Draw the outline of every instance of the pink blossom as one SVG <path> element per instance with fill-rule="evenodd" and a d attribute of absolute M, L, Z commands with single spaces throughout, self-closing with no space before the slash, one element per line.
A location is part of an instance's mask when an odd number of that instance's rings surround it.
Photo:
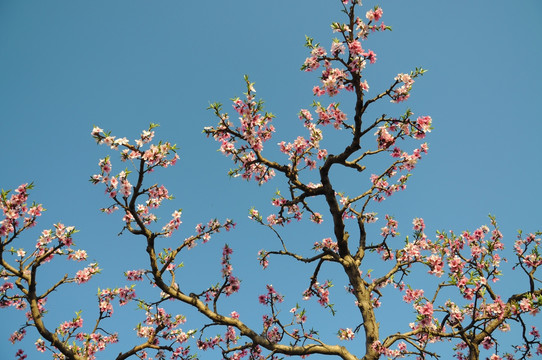
<path fill-rule="evenodd" d="M 410 303 L 413 301 L 415 301 L 423 297 L 424 291 L 421 289 L 414 289 L 416 290 L 410 289 L 406 289 L 405 293 L 406 293 L 403 297 L 403 301 Z"/>
<path fill-rule="evenodd" d="M 76 273 L 75 279 L 78 284 L 84 283 L 89 281 L 92 276 L 97 273 L 101 271 L 100 270 L 97 265 L 97 264 L 93 263 L 95 264 L 90 264 L 88 267 L 81 270 Z"/>
<path fill-rule="evenodd" d="M 128 281 L 142 281 L 143 279 L 143 275 L 145 274 L 145 270 L 130 270 L 124 273 Z"/>
<path fill-rule="evenodd" d="M 277 343 L 282 339 L 282 335 L 278 327 L 274 326 L 273 327 L 269 332 L 268 330 L 267 336 L 268 340 L 273 343 Z"/>
<path fill-rule="evenodd" d="M 38 205 L 31 206 L 27 212 L 28 214 L 32 216 L 37 217 L 41 216 L 41 215 L 44 210 L 41 204 L 36 204 Z"/>
<path fill-rule="evenodd" d="M 267 257 L 267 252 L 264 250 L 260 250 L 258 253 L 258 257 L 260 265 L 265 269 L 268 267 L 269 263 Z"/>
<path fill-rule="evenodd" d="M 363 91 L 368 92 L 369 90 L 369 86 L 367 82 L 367 80 L 362 80 L 364 81 L 360 81 L 360 87 Z"/>
<path fill-rule="evenodd" d="M 22 349 L 20 349 L 16 352 L 15 356 L 17 357 L 17 360 L 24 360 L 28 357 L 27 356 Z"/>
<path fill-rule="evenodd" d="M 338 56 L 339 54 L 343 54 L 345 51 L 345 47 L 343 43 L 334 41 L 332 44 L 331 48 L 331 52 L 333 56 Z"/>
<path fill-rule="evenodd" d="M 10 335 L 9 341 L 13 344 L 18 341 L 22 341 L 26 334 L 26 330 L 25 329 L 21 329 L 17 331 L 16 331 Z"/>
<path fill-rule="evenodd" d="M 320 96 L 325 95 L 326 92 L 325 89 L 322 89 L 318 86 L 314 86 L 313 89 L 313 94 L 317 96 Z"/>
<path fill-rule="evenodd" d="M 414 225 L 413 229 L 416 231 L 421 232 L 423 232 L 425 228 L 424 220 L 421 218 L 415 218 L 413 221 L 413 225 Z"/>
<path fill-rule="evenodd" d="M 0 293 L 4 293 L 9 289 L 13 289 L 14 287 L 13 283 L 9 282 L 6 282 L 0 286 Z"/>
<path fill-rule="evenodd" d="M 433 312 L 433 304 L 429 302 L 426 302 L 424 306 L 422 306 L 419 310 L 420 314 L 427 316 L 432 316 Z"/>
<path fill-rule="evenodd" d="M 494 343 L 491 337 L 489 336 L 485 336 L 481 344 L 482 344 L 483 348 L 487 350 L 493 347 L 494 345 Z"/>
<path fill-rule="evenodd" d="M 321 214 L 319 213 L 315 213 L 311 214 L 311 221 L 316 222 L 314 223 L 321 224 L 323 222 L 323 218 Z"/>
<path fill-rule="evenodd" d="M 418 117 L 416 121 L 417 125 L 420 127 L 423 132 L 431 132 L 431 128 L 432 120 L 430 116 L 425 116 L 421 117 Z"/>
<path fill-rule="evenodd" d="M 374 134 L 377 135 L 377 141 L 380 149 L 386 149 L 393 145 L 395 143 L 395 139 L 388 131 L 385 127 L 380 127 L 378 131 Z"/>
<path fill-rule="evenodd" d="M 321 243 L 317 242 L 316 241 L 313 248 L 316 250 L 321 250 L 326 249 L 338 252 L 338 247 L 337 242 L 334 241 L 330 238 L 324 238 Z"/>
<path fill-rule="evenodd" d="M 75 250 L 77 251 L 70 252 L 67 258 L 71 260 L 82 261 L 87 259 L 87 254 L 85 250 Z"/>
<path fill-rule="evenodd" d="M 533 309 L 531 302 L 528 298 L 524 298 L 519 302 L 520 308 L 521 310 L 525 312 L 532 311 Z"/>
<path fill-rule="evenodd" d="M 35 343 L 35 344 L 37 351 L 42 352 L 42 353 L 46 351 L 46 348 L 45 343 L 43 339 L 39 338 Z"/>
<path fill-rule="evenodd" d="M 237 343 L 236 334 L 235 328 L 231 326 L 228 326 L 227 329 L 225 336 L 225 339 L 234 343 L 234 344 Z"/>
<path fill-rule="evenodd" d="M 305 67 L 303 69 L 308 72 L 316 70 L 320 65 L 320 64 L 317 57 L 313 56 L 307 58 L 306 59 L 303 66 Z"/>
<path fill-rule="evenodd" d="M 362 50 L 361 43 L 357 40 L 351 41 L 348 45 L 351 55 L 354 56 L 361 55 L 363 52 L 363 48 Z"/>
<path fill-rule="evenodd" d="M 374 9 L 369 10 L 366 14 L 366 18 L 370 21 L 379 21 L 383 14 L 383 10 L 379 7 L 377 7 L 373 10 Z"/>
<path fill-rule="evenodd" d="M 431 269 L 429 273 L 437 276 L 438 277 L 442 276 L 444 272 L 443 268 L 444 264 L 442 260 L 442 257 L 436 254 L 432 254 L 431 256 L 427 257 L 427 262 Z"/>
<path fill-rule="evenodd" d="M 338 332 L 338 336 L 340 340 L 353 340 L 355 336 L 354 332 L 349 328 L 343 329 L 342 327 Z"/>
<path fill-rule="evenodd" d="M 362 54 L 366 59 L 367 61 L 368 59 L 371 64 L 374 64 L 376 61 L 377 60 L 376 55 L 372 50 L 369 50 L 369 51 Z"/>
<path fill-rule="evenodd" d="M 322 160 L 326 158 L 328 153 L 326 149 L 319 149 L 318 151 L 317 158 L 320 160 Z"/>

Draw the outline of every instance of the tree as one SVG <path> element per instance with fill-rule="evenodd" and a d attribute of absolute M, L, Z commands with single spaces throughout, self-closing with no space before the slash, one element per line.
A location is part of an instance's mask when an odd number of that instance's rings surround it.
<path fill-rule="evenodd" d="M 44 207 L 27 203 L 32 184 L 22 184 L 14 192 L 2 191 L 2 274 L 7 280 L 1 287 L 2 305 L 29 310 L 27 324 L 13 334 L 14 342 L 24 336 L 27 328 L 35 327 L 41 337 L 35 342 L 39 351 L 50 349 L 56 356 L 72 359 L 92 358 L 97 352 L 119 340 L 105 322 L 113 315 L 113 306 L 134 302 L 145 312 L 144 321 L 136 327 L 139 343 L 126 346 L 116 358 L 147 357 L 146 352 L 157 351 L 156 357 L 191 358 L 196 352 L 191 337 L 201 351 L 217 349 L 225 359 L 276 357 L 287 355 L 327 355 L 350 359 L 398 358 L 404 356 L 439 357 L 434 343 L 450 341 L 458 358 L 479 359 L 484 350 L 491 359 L 525 357 L 542 353 L 539 331 L 530 325 L 542 303 L 542 292 L 536 269 L 542 264 L 539 233 L 518 236 L 513 248 L 517 268 L 525 283 L 523 291 L 499 296 L 498 282 L 504 245 L 496 220 L 490 216 L 490 225 L 459 234 L 440 232 L 435 237 L 426 235 L 422 218 L 413 219 L 413 235 L 399 240 L 397 220 L 385 214 L 379 236 L 368 230 L 378 215 L 371 210 L 384 199 L 405 188 L 411 172 L 428 149 L 427 144 L 411 145 L 422 141 L 431 130 L 432 119 L 407 110 L 399 116 L 383 114 L 372 118 L 366 114 L 378 102 L 388 99 L 397 104 L 408 100 L 414 82 L 426 71 L 420 68 L 397 75 L 387 89 L 370 97 L 364 74 L 365 68 L 376 61 L 375 53 L 361 45 L 368 36 L 391 29 L 381 21 L 383 10 L 376 6 L 360 18 L 355 12 L 359 2 L 342 1 L 346 20 L 331 25 L 338 37 L 328 50 L 307 37 L 306 45 L 311 53 L 301 68 L 308 72 L 322 69 L 321 84 L 313 89 L 314 96 L 336 98 L 346 93 L 355 98 L 349 119 L 338 102 L 313 102 L 313 110 L 302 109 L 298 115 L 307 132 L 291 142 L 279 142 L 280 154 L 274 154 L 267 142 L 273 137 L 272 114 L 264 112 L 263 101 L 256 99 L 254 85 L 246 78 L 246 93 L 232 102 L 240 120 L 231 121 L 218 102 L 210 106 L 219 122 L 203 131 L 220 143 L 220 151 L 235 163 L 229 175 L 255 181 L 260 185 L 274 178 L 286 182 L 271 201 L 276 211 L 265 217 L 256 209 L 250 209 L 250 218 L 276 235 L 276 244 L 259 252 L 259 262 L 265 270 L 278 257 L 305 264 L 310 270 L 307 286 L 299 291 L 306 300 L 312 298 L 333 316 L 338 306 L 331 303 L 330 290 L 334 282 L 346 281 L 350 304 L 355 303 L 356 327 L 336 327 L 337 339 L 307 327 L 313 310 L 298 303 L 286 314 L 279 285 L 268 285 L 258 301 L 267 308 L 262 321 L 255 321 L 248 315 L 223 310 L 223 302 L 240 291 L 240 274 L 233 272 L 232 247 L 224 244 L 221 262 L 222 273 L 219 283 L 201 284 L 197 292 L 187 289 L 178 280 L 182 259 L 195 244 L 208 242 L 212 234 L 235 227 L 232 220 L 213 220 L 197 226 L 194 234 L 183 240 L 174 238 L 181 223 L 181 209 L 174 211 L 169 222 L 162 223 L 155 215 L 164 200 L 172 198 L 165 187 L 148 180 L 153 171 L 175 165 L 177 147 L 168 142 L 153 143 L 155 124 L 151 124 L 134 144 L 94 126 L 91 134 L 98 143 L 119 151 L 128 168 L 118 173 L 112 171 L 112 157 L 100 159 L 100 172 L 91 178 L 93 184 L 104 186 L 112 204 L 102 209 L 105 213 L 122 213 L 123 231 L 144 239 L 149 268 L 128 270 L 125 275 L 130 282 L 147 279 L 160 290 L 159 298 L 137 298 L 134 286 L 98 290 L 99 314 L 92 327 L 84 328 L 81 313 L 59 325 L 47 324 L 45 298 L 71 282 L 82 284 L 101 271 L 95 262 L 71 275 L 66 275 L 49 287 L 41 288 L 37 278 L 44 264 L 62 257 L 76 261 L 87 261 L 87 253 L 72 246 L 76 228 L 58 223 L 50 230 L 44 230 L 33 249 L 17 246 L 23 232 L 34 226 Z M 390 297 L 410 304 L 413 314 L 412 323 L 398 331 L 384 332 L 379 329 L 378 307 Z M 322 227 L 328 226 L 329 238 L 304 239 L 301 251 L 284 234 L 292 222 L 308 220 Z M 195 308 L 207 319 L 197 331 L 183 329 L 184 317 L 176 314 L 183 307 Z M 514 355 L 499 347 L 504 332 L 513 328 L 520 336 Z M 367 186 L 343 193 L 336 174 L 359 177 Z M 319 146 L 335 128 L 346 138 L 331 151 Z M 410 281 L 414 272 L 429 273 L 432 280 L 424 279 L 423 289 Z M 340 277 L 327 280 L 330 266 L 340 269 Z M 359 349 L 348 345 L 359 341 Z M 16 357 L 26 357 L 21 350 Z"/>

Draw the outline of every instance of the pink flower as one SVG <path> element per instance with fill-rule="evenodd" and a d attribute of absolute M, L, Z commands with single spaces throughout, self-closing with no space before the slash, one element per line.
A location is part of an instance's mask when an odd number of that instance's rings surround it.
<path fill-rule="evenodd" d="M 383 10 L 379 7 L 376 8 L 371 10 L 369 10 L 366 14 L 366 18 L 370 21 L 379 21 L 383 14 Z"/>
<path fill-rule="evenodd" d="M 306 58 L 306 59 L 303 66 L 303 69 L 308 72 L 316 70 L 320 65 L 317 57 L 313 56 Z"/>
<path fill-rule="evenodd" d="M 31 207 L 30 208 L 27 212 L 29 215 L 37 217 L 41 216 L 41 215 L 44 210 L 41 204 L 38 204 Z"/>
<path fill-rule="evenodd" d="M 273 343 L 276 343 L 280 341 L 282 337 L 282 335 L 278 327 L 274 326 L 273 327 L 269 332 L 268 330 L 267 336 L 268 340 Z"/>
<path fill-rule="evenodd" d="M 372 50 L 367 51 L 369 52 L 363 53 L 363 55 L 366 59 L 370 61 L 371 64 L 374 64 L 376 61 L 377 60 L 376 55 Z"/>
<path fill-rule="evenodd" d="M 361 44 L 358 40 L 354 40 L 354 41 L 348 44 L 349 49 L 352 56 L 362 55 L 363 51 Z"/>
<path fill-rule="evenodd" d="M 395 142 L 395 138 L 389 133 L 387 128 L 383 127 L 380 127 L 378 131 L 374 134 L 377 135 L 377 141 L 380 149 L 386 149 L 393 145 Z"/>
<path fill-rule="evenodd" d="M 327 54 L 324 48 L 320 46 L 319 47 L 312 49 L 311 54 L 312 55 L 317 57 L 321 57 L 326 55 Z"/>
<path fill-rule="evenodd" d="M 81 261 L 86 260 L 87 258 L 87 254 L 85 250 L 77 250 L 73 252 L 72 252 L 68 255 L 68 259 L 72 260 Z"/>
<path fill-rule="evenodd" d="M 336 252 L 338 251 L 338 246 L 336 242 L 335 242 L 330 238 L 324 238 L 321 243 L 315 241 L 314 248 L 316 250 L 328 249 Z"/>
<path fill-rule="evenodd" d="M 413 229 L 418 232 L 423 232 L 425 228 L 424 220 L 421 218 L 415 218 L 413 221 L 413 225 L 414 225 Z"/>
<path fill-rule="evenodd" d="M 485 349 L 487 350 L 494 346 L 494 342 L 493 342 L 491 337 L 490 336 L 486 336 L 481 343 L 484 348 Z"/>
<path fill-rule="evenodd" d="M 317 158 L 320 160 L 322 160 L 326 158 L 328 153 L 326 149 L 319 149 L 318 151 Z"/>
<path fill-rule="evenodd" d="M 226 340 L 229 341 L 233 342 L 234 344 L 237 343 L 236 334 L 235 328 L 231 326 L 228 326 L 227 329 L 225 336 Z"/>
<path fill-rule="evenodd" d="M 430 116 L 425 116 L 421 117 L 418 117 L 416 121 L 417 125 L 420 127 L 423 132 L 431 132 L 431 128 L 432 120 Z"/>
<path fill-rule="evenodd" d="M 145 274 L 145 270 L 130 270 L 124 273 L 128 281 L 142 281 L 143 279 L 143 275 Z"/>
<path fill-rule="evenodd" d="M 27 356 L 22 349 L 19 349 L 15 355 L 17 358 L 18 356 L 17 360 L 23 360 L 27 358 Z"/>
<path fill-rule="evenodd" d="M 331 52 L 333 56 L 338 56 L 338 54 L 343 54 L 345 51 L 345 47 L 342 43 L 338 42 L 333 42 L 331 48 Z"/>
<path fill-rule="evenodd" d="M 349 328 L 343 329 L 341 328 L 338 332 L 338 336 L 340 340 L 353 340 L 355 336 L 354 332 Z"/>
<path fill-rule="evenodd" d="M 316 222 L 314 223 L 321 224 L 323 222 L 323 218 L 321 214 L 319 213 L 315 213 L 311 215 L 311 221 Z"/>
<path fill-rule="evenodd" d="M 88 282 L 93 275 L 100 272 L 100 270 L 95 262 L 91 264 L 86 268 L 77 272 L 75 277 L 75 281 L 79 284 L 83 283 Z"/>
<path fill-rule="evenodd" d="M 43 339 L 39 338 L 35 343 L 37 351 L 42 352 L 42 353 L 46 351 L 46 348 L 45 343 Z"/>
<path fill-rule="evenodd" d="M 422 315 L 429 317 L 432 317 L 433 313 L 433 304 L 430 302 L 426 302 L 423 306 L 419 307 L 421 306 L 418 307 L 418 312 Z"/>
<path fill-rule="evenodd" d="M 96 136 L 103 132 L 104 131 L 100 128 L 96 126 L 94 126 L 92 131 L 91 134 L 91 135 L 95 137 Z"/>
<path fill-rule="evenodd" d="M 532 305 L 529 299 L 525 298 L 524 298 L 519 302 L 520 308 L 521 310 L 525 312 L 533 310 Z"/>
<path fill-rule="evenodd" d="M 26 334 L 26 330 L 25 329 L 21 329 L 21 330 L 16 331 L 10 335 L 9 341 L 13 344 L 18 341 L 22 341 Z"/>
<path fill-rule="evenodd" d="M 120 193 L 125 197 L 129 197 L 131 194 L 132 186 L 128 180 L 127 179 L 123 179 L 121 184 Z"/>
<path fill-rule="evenodd" d="M 460 257 L 456 255 L 454 257 L 448 260 L 448 264 L 452 272 L 457 272 L 461 271 L 464 265 L 464 264 Z"/>
<path fill-rule="evenodd" d="M 413 301 L 415 301 L 423 297 L 424 291 L 421 289 L 416 289 L 414 290 L 410 289 L 406 289 L 406 293 L 403 297 L 403 301 L 409 303 Z"/>
<path fill-rule="evenodd" d="M 4 283 L 1 287 L 0 285 L 0 293 L 4 293 L 5 292 L 9 289 L 13 289 L 14 288 L 13 283 L 8 282 Z"/>
<path fill-rule="evenodd" d="M 444 264 L 442 260 L 442 257 L 436 254 L 433 254 L 427 258 L 428 265 L 429 265 L 431 269 L 428 273 L 433 274 L 438 277 L 442 276 L 444 272 L 443 269 Z"/>

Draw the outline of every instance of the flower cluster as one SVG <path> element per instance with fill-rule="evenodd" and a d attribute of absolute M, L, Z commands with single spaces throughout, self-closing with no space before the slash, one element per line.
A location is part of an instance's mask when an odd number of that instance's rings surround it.
<path fill-rule="evenodd" d="M 338 336 L 340 340 L 353 340 L 355 336 L 354 332 L 349 328 L 343 329 L 342 327 L 338 332 Z"/>
<path fill-rule="evenodd" d="M 266 284 L 267 293 L 265 294 L 259 295 L 258 299 L 260 304 L 267 305 L 272 305 L 276 303 L 276 302 L 280 303 L 284 300 L 282 295 L 281 295 L 275 290 L 273 286 L 268 284 L 267 286 Z"/>
<path fill-rule="evenodd" d="M 338 244 L 330 238 L 326 238 L 319 242 L 315 242 L 313 248 L 315 250 L 330 250 L 336 252 L 338 252 Z"/>
<path fill-rule="evenodd" d="M 268 266 L 269 265 L 268 258 L 269 253 L 263 249 L 258 252 L 258 258 L 259 262 L 263 269 L 266 269 Z"/>
<path fill-rule="evenodd" d="M 65 336 L 72 333 L 83 326 L 83 317 L 82 319 L 79 313 L 77 313 L 75 318 L 70 321 L 66 321 L 61 324 L 56 330 L 56 333 L 62 336 Z"/>
<path fill-rule="evenodd" d="M 309 288 L 303 292 L 303 300 L 307 300 L 314 296 L 318 297 L 318 302 L 321 306 L 329 308 L 333 313 L 333 304 L 330 303 L 329 294 L 330 294 L 329 289 L 333 286 L 332 281 L 328 280 L 323 283 L 325 284 L 321 284 L 318 282 L 313 282 Z"/>
<path fill-rule="evenodd" d="M 400 102 L 405 101 L 410 97 L 410 92 L 412 88 L 414 81 L 411 74 L 407 74 L 399 73 L 395 78 L 396 82 L 403 84 L 400 87 L 395 89 L 391 101 L 396 103 Z"/>
<path fill-rule="evenodd" d="M 18 358 L 15 360 L 23 360 L 27 358 L 27 356 L 22 349 L 20 349 L 16 352 L 15 356 Z"/>
<path fill-rule="evenodd" d="M 15 342 L 20 341 L 24 338 L 26 334 L 26 330 L 24 328 L 19 330 L 18 330 L 11 334 L 9 340 L 13 345 Z"/>
<path fill-rule="evenodd" d="M 225 284 L 223 288 L 223 292 L 228 296 L 239 291 L 240 287 L 240 280 L 236 277 L 232 275 L 233 269 L 230 259 L 233 252 L 233 250 L 226 244 L 223 249 L 222 258 L 222 277 L 226 280 Z"/>
<path fill-rule="evenodd" d="M 197 245 L 197 240 L 201 239 L 204 244 L 208 242 L 211 238 L 212 234 L 220 232 L 221 229 L 226 229 L 224 230 L 229 231 L 235 227 L 235 223 L 231 219 L 227 219 L 222 223 L 215 219 L 211 219 L 206 224 L 200 223 L 195 226 L 196 235 L 189 237 L 184 240 L 184 244 L 190 249 Z"/>
<path fill-rule="evenodd" d="M 306 322 L 307 318 L 305 309 L 302 309 L 300 312 L 299 305 L 295 305 L 297 306 L 293 308 L 289 311 L 294 315 L 294 322 L 298 324 L 301 324 Z"/>
<path fill-rule="evenodd" d="M 100 173 L 92 176 L 90 180 L 93 184 L 105 184 L 105 192 L 113 199 L 114 204 L 101 210 L 109 214 L 122 207 L 125 214 L 123 219 L 126 223 L 126 228 L 131 228 L 131 223 L 135 221 L 143 225 L 148 225 L 158 219 L 149 209 L 158 208 L 164 199 L 173 199 L 164 186 L 154 185 L 146 189 L 141 187 L 141 180 L 146 173 L 151 172 L 157 167 L 165 168 L 176 164 L 179 157 L 176 151 L 176 146 L 166 142 L 161 142 L 157 145 L 149 144 L 154 137 L 153 129 L 159 125 L 151 124 L 148 130 L 144 130 L 134 144 L 130 144 L 129 140 L 125 138 L 116 138 L 98 127 L 94 127 L 91 134 L 98 144 L 104 144 L 115 150 L 121 150 L 121 161 L 129 160 L 133 163 L 138 160 L 139 165 L 134 164 L 134 168 L 137 173 L 139 185 L 136 190 L 129 178 L 131 171 L 127 170 L 120 171 L 117 175 L 112 174 L 112 165 L 109 155 L 99 161 Z M 172 216 L 172 220 L 163 227 L 161 235 L 166 236 L 171 236 L 172 232 L 180 226 L 180 211 L 175 211 Z M 147 200 L 143 203 L 137 204 L 134 208 L 130 207 L 129 198 L 142 196 L 146 194 Z M 149 143 L 147 150 L 143 147 Z"/>
<path fill-rule="evenodd" d="M 516 266 L 523 266 L 533 272 L 542 265 L 542 253 L 540 250 L 541 239 L 538 236 L 542 235 L 542 234 L 536 234 L 530 233 L 524 238 L 522 237 L 522 233 L 519 233 L 514 245 L 514 250 L 518 259 L 518 262 Z"/>
<path fill-rule="evenodd" d="M 86 260 L 87 255 L 85 250 L 75 250 L 71 248 L 73 241 L 72 235 L 78 231 L 72 226 L 66 226 L 62 223 L 58 223 L 54 224 L 55 230 L 49 229 L 43 230 L 36 243 L 36 249 L 33 255 L 37 258 L 42 258 L 44 263 L 52 260 L 55 255 L 68 255 L 68 259 L 78 261 Z M 22 254 L 21 250 L 18 255 Z"/>
<path fill-rule="evenodd" d="M 389 358 L 395 359 L 396 358 L 404 357 L 407 352 L 407 346 L 405 342 L 400 342 L 397 349 L 393 350 L 389 348 L 384 346 L 380 341 L 376 341 L 371 344 L 371 348 L 379 354 L 383 355 Z"/>
<path fill-rule="evenodd" d="M 332 23 L 332 30 L 342 35 L 343 40 L 334 39 L 331 46 L 329 55 L 320 44 L 314 43 L 312 38 L 307 37 L 305 46 L 310 49 L 310 57 L 307 58 L 301 68 L 303 71 L 316 71 L 322 64 L 324 68 L 321 74 L 321 86 L 314 86 L 313 93 L 319 96 L 326 94 L 330 96 L 334 96 L 344 89 L 351 91 L 357 88 L 366 92 L 370 89 L 366 80 L 361 80 L 362 76 L 362 71 L 365 69 L 367 62 L 374 64 L 377 59 L 376 54 L 371 50 L 364 50 L 361 42 L 366 39 L 371 31 L 382 31 L 391 29 L 382 22 L 379 24 L 375 24 L 382 18 L 383 10 L 377 6 L 374 10 L 370 10 L 366 15 L 368 23 L 359 17 L 355 17 L 355 26 L 352 30 L 349 24 Z M 337 62 L 347 65 L 345 69 L 338 68 L 332 65 Z M 345 60 L 341 55 L 345 55 L 348 48 L 348 54 Z M 358 83 L 354 83 L 354 79 L 359 79 Z"/>
<path fill-rule="evenodd" d="M 255 94 L 254 84 L 249 82 L 248 77 L 245 77 L 247 88 L 244 99 L 237 98 L 233 100 L 233 108 L 238 113 L 240 125 L 236 126 L 230 121 L 228 114 L 221 113 L 221 104 L 215 103 L 210 106 L 220 120 L 216 127 L 204 127 L 204 133 L 208 136 L 213 136 L 214 139 L 221 144 L 220 149 L 223 154 L 231 157 L 235 164 L 237 164 L 237 168 L 230 171 L 229 175 L 235 177 L 240 176 L 244 179 L 249 180 L 253 178 L 260 184 L 265 183 L 275 176 L 275 171 L 267 164 L 263 162 L 260 155 L 264 147 L 264 143 L 270 139 L 275 129 L 270 123 L 274 116 L 266 112 L 262 113 L 263 109 L 263 102 L 255 100 L 254 92 Z M 238 146 L 238 141 L 242 141 L 243 145 Z"/>
<path fill-rule="evenodd" d="M 146 272 L 146 270 L 141 269 L 139 270 L 132 270 L 126 271 L 124 275 L 125 275 L 128 281 L 141 281 L 143 280 L 143 276 Z"/>
<path fill-rule="evenodd" d="M 132 300 L 136 298 L 136 294 L 134 288 L 134 284 L 130 287 L 126 286 L 124 288 L 106 289 L 99 290 L 98 295 L 99 302 L 100 312 L 103 316 L 111 316 L 113 313 L 113 307 L 111 303 L 114 299 L 118 297 L 119 305 L 123 306 Z"/>
<path fill-rule="evenodd" d="M 177 345 L 171 356 L 172 359 L 182 358 L 188 356 L 189 352 L 189 347 L 186 348 L 181 345 L 187 342 L 189 338 L 195 334 L 196 330 L 183 331 L 179 326 L 186 322 L 186 318 L 182 315 L 179 314 L 174 316 L 170 314 L 163 308 L 144 305 L 146 312 L 146 318 L 143 324 L 139 324 L 135 329 L 138 337 L 147 338 L 152 344 L 158 344 L 160 338 Z M 139 358 L 146 358 L 146 356 L 142 357 Z"/>
<path fill-rule="evenodd" d="M 27 205 L 28 191 L 33 188 L 33 184 L 26 183 L 21 185 L 14 190 L 14 193 L 9 196 L 10 191 L 6 191 L 2 190 L 0 194 L 0 208 L 2 211 L 3 217 L 0 223 L 0 238 L 5 237 L 7 238 L 11 234 L 15 235 L 27 228 L 34 226 L 36 222 L 36 218 L 40 216 L 45 209 L 43 208 L 41 204 L 33 204 L 30 206 Z"/>
<path fill-rule="evenodd" d="M 460 235 L 437 232 L 437 240 L 429 240 L 425 234 L 425 222 L 420 218 L 416 218 L 412 221 L 414 233 L 413 240 L 407 240 L 403 248 L 395 252 L 398 266 L 411 267 L 414 262 L 426 265 L 429 273 L 438 277 L 447 276 L 447 280 L 441 281 L 439 287 L 455 288 L 463 298 L 463 302 L 446 301 L 442 306 L 437 303 L 438 290 L 433 298 L 427 298 L 423 289 L 405 288 L 404 284 L 395 284 L 404 293 L 403 301 L 411 303 L 417 316 L 416 321 L 410 324 L 412 330 L 417 332 L 420 344 L 438 340 L 433 334 L 438 331 L 445 331 L 443 326 L 448 325 L 456 332 L 469 323 L 476 324 L 483 330 L 491 319 L 498 323 L 500 331 L 508 331 L 510 327 L 505 320 L 511 316 L 517 317 L 523 314 L 536 314 L 542 306 L 542 297 L 526 293 L 518 296 L 516 300 L 510 299 L 507 303 L 494 293 L 491 284 L 499 280 L 501 273 L 499 269 L 500 263 L 504 260 L 498 253 L 503 250 L 502 235 L 497 226 L 495 219 L 491 217 L 492 230 L 484 225 L 471 232 L 465 231 Z M 515 249 L 519 259 L 518 263 L 527 269 L 522 256 L 537 245 L 536 235 L 529 235 L 524 239 L 520 236 Z M 495 346 L 496 341 L 494 337 L 488 335 L 480 344 L 485 349 L 490 349 Z M 445 313 L 445 322 L 440 324 L 436 313 Z M 464 358 L 459 345 L 456 357 Z M 531 347 L 539 344 L 533 340 Z M 393 224 L 392 228 L 396 228 L 398 224 Z"/>
<path fill-rule="evenodd" d="M 101 271 L 102 270 L 98 268 L 98 263 L 92 263 L 87 267 L 83 269 L 78 271 L 75 276 L 75 282 L 79 284 L 84 283 L 89 281 L 92 277 L 93 276 Z"/>

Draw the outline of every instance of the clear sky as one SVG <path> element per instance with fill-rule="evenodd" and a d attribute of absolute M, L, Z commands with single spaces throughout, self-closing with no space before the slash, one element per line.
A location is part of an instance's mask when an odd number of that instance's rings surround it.
<path fill-rule="evenodd" d="M 116 237 L 122 226 L 119 216 L 105 216 L 98 209 L 109 204 L 101 188 L 91 186 L 87 179 L 98 170 L 98 160 L 113 151 L 97 146 L 90 135 L 93 124 L 133 140 L 150 122 L 159 123 L 157 138 L 179 144 L 181 159 L 177 167 L 158 172 L 152 181 L 165 184 L 175 197 L 165 214 L 182 206 L 185 231 L 178 237 L 190 235 L 195 224 L 215 217 L 236 219 L 237 231 L 216 236 L 208 247 L 195 250 L 186 261 L 185 281 L 190 284 L 218 279 L 220 248 L 227 241 L 235 251 L 233 264 L 249 290 L 232 299 L 247 311 L 263 312 L 256 299 L 266 281 L 279 287 L 285 276 L 297 279 L 288 268 L 275 268 L 263 273 L 257 271 L 256 251 L 273 242 L 272 234 L 247 221 L 249 207 L 266 208 L 280 180 L 260 187 L 225 175 L 232 164 L 217 151 L 217 145 L 201 133 L 203 127 L 215 124 L 212 114 L 205 109 L 214 101 L 226 103 L 243 92 L 243 75 L 248 73 L 267 109 L 276 115 L 277 140 L 293 140 L 301 128 L 297 113 L 313 102 L 312 87 L 318 83 L 315 75 L 298 71 L 308 52 L 303 46 L 307 34 L 328 48 L 332 37 L 329 23 L 343 19 L 338 0 L 276 1 L 144 1 L 0 0 L 0 117 L 2 166 L 0 172 L 0 188 L 9 189 L 31 180 L 37 186 L 30 196 L 48 209 L 35 230 L 21 239 L 22 246 L 32 247 L 39 231 L 59 221 L 77 227 L 76 243 L 100 263 L 103 273 L 84 287 L 50 295 L 51 322 L 71 319 L 73 312 L 82 309 L 89 321 L 96 315 L 96 288 L 124 285 L 122 271 L 144 267 L 142 240 L 126 235 Z M 365 71 L 373 95 L 388 86 L 396 74 L 422 66 L 430 71 L 416 82 L 410 100 L 391 109 L 399 116 L 408 105 L 417 115 L 432 115 L 434 130 L 427 139 L 431 149 L 415 171 L 406 191 L 373 208 L 383 217 L 385 213 L 395 214 L 403 234 L 409 234 L 412 218 L 423 216 L 430 232 L 439 229 L 469 230 L 488 223 L 487 214 L 495 214 L 509 245 L 520 227 L 528 233 L 542 228 L 541 112 L 542 2 L 535 0 L 516 2 L 500 0 L 461 1 L 397 0 L 384 2 L 364 1 L 367 10 L 378 3 L 384 9 L 384 22 L 394 30 L 373 36 L 367 45 L 379 59 Z M 0 325 L 0 358 L 9 359 L 22 347 L 35 359 L 45 358 L 33 351 L 34 333 L 28 334 L 28 341 L 12 346 L 8 341 L 9 334 L 25 321 L 22 313 L 2 309 Z M 330 228 L 305 230 L 296 224 L 288 234 L 291 240 L 310 245 L 331 233 Z M 132 308 L 123 311 L 109 329 L 132 329 L 142 316 L 134 320 Z M 51 266 L 43 276 L 44 284 L 57 278 L 65 269 L 62 264 Z M 302 278 L 290 298 L 294 305 L 309 279 Z M 284 286 L 289 292 L 297 280 Z M 347 310 L 337 316 L 349 319 Z M 382 322 L 394 319 L 385 313 Z M 510 284 L 522 281 L 512 276 Z"/>

